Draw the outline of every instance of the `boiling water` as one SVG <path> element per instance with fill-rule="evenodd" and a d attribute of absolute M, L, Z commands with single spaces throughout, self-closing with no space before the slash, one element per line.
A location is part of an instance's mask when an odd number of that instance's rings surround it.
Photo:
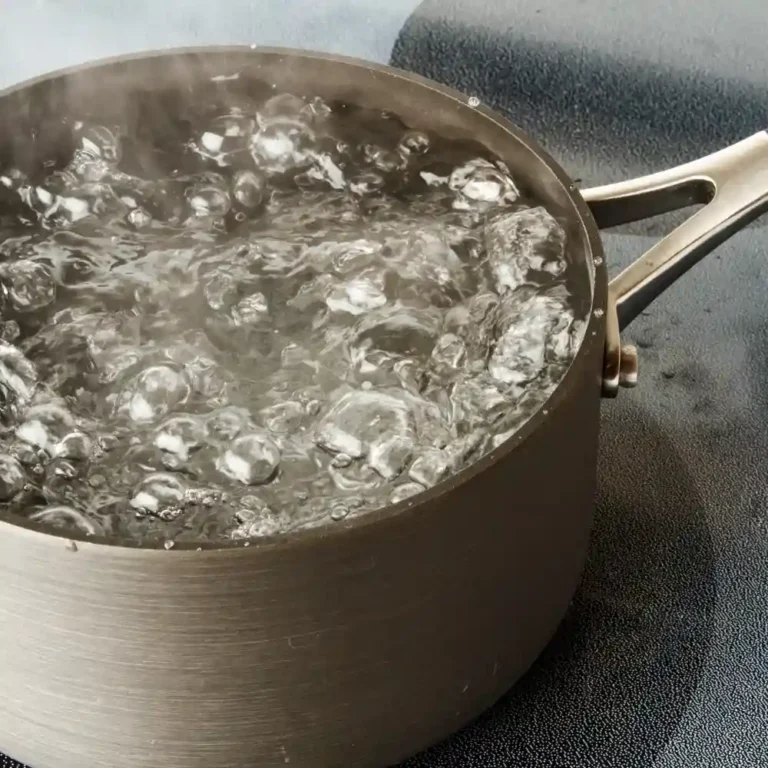
<path fill-rule="evenodd" d="M 414 496 L 507 439 L 542 405 L 562 377 L 582 338 L 586 306 L 576 300 L 564 231 L 546 209 L 522 195 L 508 169 L 478 146 L 408 130 L 395 116 L 286 95 L 201 110 L 192 105 L 175 116 L 176 144 L 151 136 L 125 137 L 122 127 L 77 120 L 67 124 L 73 151 L 31 170 L 0 166 L 0 281 L 3 305 L 0 338 L 0 497 L 3 509 L 66 530 L 145 541 L 243 540 L 342 520 Z"/>

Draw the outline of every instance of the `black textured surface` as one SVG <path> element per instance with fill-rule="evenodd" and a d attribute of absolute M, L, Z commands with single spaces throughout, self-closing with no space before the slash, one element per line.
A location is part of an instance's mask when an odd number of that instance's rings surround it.
<path fill-rule="evenodd" d="M 766 460 L 768 441 L 768 222 L 762 221 L 723 246 L 660 299 L 627 333 L 641 348 L 641 385 L 604 406 L 597 523 L 583 584 L 558 635 L 531 672 L 503 701 L 458 736 L 403 765 L 409 768 L 756 768 L 768 765 L 768 534 Z M 498 0 L 470 6 L 468 0 L 429 0 L 408 22 L 396 44 L 391 63 L 446 82 L 494 106 L 540 139 L 573 176 L 589 184 L 616 180 L 691 159 L 768 126 L 768 49 L 763 42 L 767 12 L 759 1 L 733 0 L 726 4 L 622 3 Z M 607 255 L 616 267 L 644 251 L 670 220 L 636 225 L 605 236 Z M 19 768 L 1 757 L 0 768 Z"/>

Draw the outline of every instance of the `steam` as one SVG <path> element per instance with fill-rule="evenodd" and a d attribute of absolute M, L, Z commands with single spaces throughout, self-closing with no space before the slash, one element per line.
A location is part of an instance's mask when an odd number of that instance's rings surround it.
<path fill-rule="evenodd" d="M 294 47 L 348 55 L 386 63 L 398 34 L 407 18 L 420 4 L 420 0 L 319 0 L 232 0 L 227 3 L 214 3 L 201 0 L 175 0 L 170 16 L 168 4 L 149 0 L 94 0 L 86 4 L 76 0 L 38 1 L 7 0 L 0 11 L 0 52 L 0 88 L 55 70 L 101 58 L 170 47 L 217 45 L 249 45 Z"/>

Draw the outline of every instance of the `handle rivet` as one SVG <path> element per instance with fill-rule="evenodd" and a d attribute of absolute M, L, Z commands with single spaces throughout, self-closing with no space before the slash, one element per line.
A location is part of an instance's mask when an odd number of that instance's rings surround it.
<path fill-rule="evenodd" d="M 599 266 L 603 264 L 603 259 L 600 257 L 595 257 L 593 262 L 595 266 Z"/>
<path fill-rule="evenodd" d="M 602 318 L 605 314 L 603 309 L 595 309 L 593 313 L 594 317 L 598 318 Z"/>
<path fill-rule="evenodd" d="M 479 98 L 473 96 L 469 98 L 468 103 L 470 107 L 475 108 L 479 106 L 481 102 Z"/>

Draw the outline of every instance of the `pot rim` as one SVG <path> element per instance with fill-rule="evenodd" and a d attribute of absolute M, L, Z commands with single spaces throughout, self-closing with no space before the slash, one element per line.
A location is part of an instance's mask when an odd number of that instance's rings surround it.
<path fill-rule="evenodd" d="M 5 98 L 41 83 L 111 65 L 182 56 L 227 55 L 267 55 L 320 60 L 376 72 L 418 85 L 482 114 L 485 119 L 496 124 L 538 158 L 539 162 L 553 174 L 564 190 L 585 238 L 587 260 L 593 273 L 592 302 L 583 340 L 565 374 L 550 396 L 518 430 L 498 447 L 436 485 L 399 503 L 387 505 L 346 520 L 244 541 L 214 542 L 178 542 L 168 551 L 162 541 L 139 542 L 118 537 L 92 536 L 79 532 L 65 532 L 8 512 L 0 511 L 0 535 L 5 536 L 23 529 L 26 533 L 90 545 L 159 552 L 164 556 L 183 551 L 226 552 L 246 548 L 251 552 L 309 546 L 322 540 L 356 535 L 372 526 L 398 521 L 407 516 L 418 515 L 422 506 L 454 490 L 518 449 L 524 442 L 570 394 L 581 368 L 577 363 L 584 355 L 594 336 L 602 342 L 607 302 L 607 272 L 602 241 L 591 211 L 574 182 L 561 166 L 539 143 L 502 115 L 481 103 L 476 105 L 459 91 L 408 71 L 358 58 L 295 48 L 278 47 L 210 45 L 152 50 L 103 58 L 56 70 L 21 82 L 0 91 L 0 107 Z M 599 397 L 601 370 L 595 373 L 595 396 Z"/>

